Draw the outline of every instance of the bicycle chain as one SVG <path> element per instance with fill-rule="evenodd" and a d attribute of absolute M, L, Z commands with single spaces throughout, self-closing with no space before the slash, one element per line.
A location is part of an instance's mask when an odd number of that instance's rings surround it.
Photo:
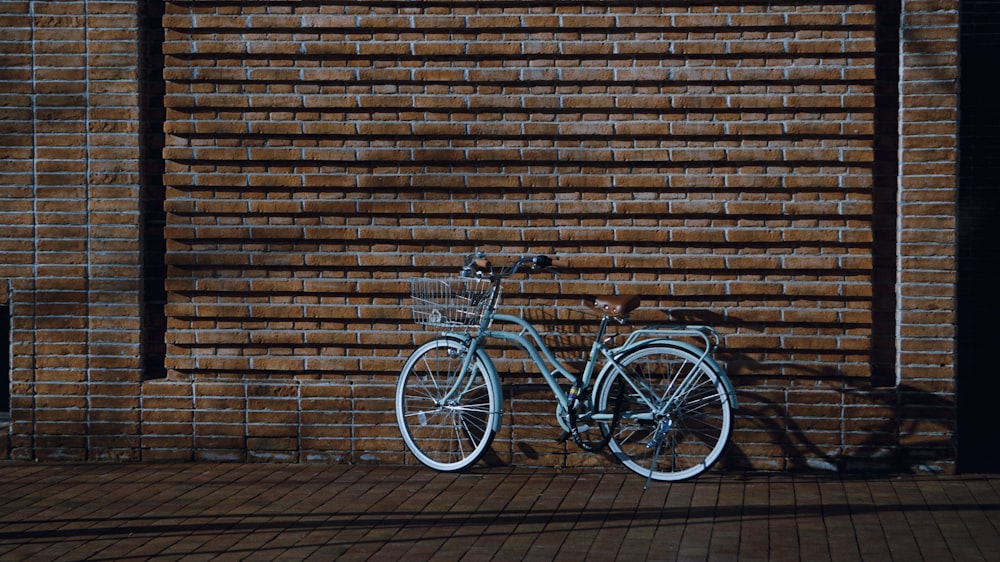
<path fill-rule="evenodd" d="M 563 433 L 560 437 L 559 442 L 564 442 L 567 438 L 572 437 L 575 443 L 583 449 L 589 452 L 598 452 L 604 449 L 609 443 L 620 420 L 625 387 L 624 383 L 619 377 L 615 382 L 617 389 L 614 412 L 610 426 L 607 432 L 602 432 L 603 436 L 601 440 L 595 442 L 591 441 L 585 441 L 580 434 L 578 428 L 577 406 L 579 405 L 579 399 L 576 393 L 571 392 L 572 401 L 568 410 L 569 425 L 572 431 Z"/>

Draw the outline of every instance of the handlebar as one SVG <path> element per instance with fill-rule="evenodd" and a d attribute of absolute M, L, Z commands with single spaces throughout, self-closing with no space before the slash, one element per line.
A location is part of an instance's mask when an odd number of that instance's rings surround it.
<path fill-rule="evenodd" d="M 555 273 L 552 267 L 553 260 L 549 256 L 541 255 L 520 258 L 513 264 L 505 268 L 501 268 L 499 272 L 494 272 L 491 264 L 483 252 L 470 255 L 461 271 L 461 277 L 489 278 L 495 281 L 515 275 L 524 264 L 530 263 L 529 272 L 545 271 Z"/>

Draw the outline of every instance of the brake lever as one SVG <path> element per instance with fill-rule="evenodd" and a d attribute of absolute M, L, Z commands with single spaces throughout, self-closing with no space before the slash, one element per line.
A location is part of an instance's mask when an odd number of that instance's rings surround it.
<path fill-rule="evenodd" d="M 491 263 L 486 258 L 484 253 L 477 253 L 470 256 L 466 264 L 461 271 L 460 276 L 466 278 L 475 278 L 480 279 L 490 277 L 493 272 Z"/>

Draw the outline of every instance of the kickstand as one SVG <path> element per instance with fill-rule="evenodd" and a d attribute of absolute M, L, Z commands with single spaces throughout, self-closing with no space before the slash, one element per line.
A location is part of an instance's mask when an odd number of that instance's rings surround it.
<path fill-rule="evenodd" d="M 646 482 L 644 486 L 643 491 L 648 490 L 651 482 L 652 475 L 655 471 L 658 458 L 663 446 L 663 439 L 661 438 L 657 444 L 649 474 L 648 474 Z"/>

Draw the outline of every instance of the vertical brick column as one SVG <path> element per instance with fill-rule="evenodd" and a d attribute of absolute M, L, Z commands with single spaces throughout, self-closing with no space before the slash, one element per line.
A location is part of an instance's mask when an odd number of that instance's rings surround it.
<path fill-rule="evenodd" d="M 34 263 L 33 285 L 15 295 L 14 342 L 32 342 L 31 348 L 18 346 L 33 359 L 26 370 L 14 368 L 16 390 L 12 400 L 22 403 L 30 412 L 12 411 L 12 455 L 16 458 L 86 458 L 87 384 L 88 373 L 87 316 L 88 193 L 86 4 L 82 2 L 29 3 L 31 40 L 30 77 L 31 144 L 33 163 L 30 180 L 34 205 L 32 214 Z"/>
<path fill-rule="evenodd" d="M 32 291 L 35 252 L 33 211 L 34 207 L 33 188 L 34 151 L 31 140 L 33 135 L 32 40 L 31 22 L 26 2 L 1 2 L 0 7 L 0 61 L 0 180 L 0 297 L 0 305 L 8 306 L 12 316 L 12 329 L 22 334 L 31 334 L 31 303 L 17 297 Z M 24 391 L 25 386 L 21 381 L 30 378 L 33 364 L 30 342 L 13 340 L 9 348 L 13 395 L 9 405 L 15 418 L 14 430 L 27 435 L 31 427 L 18 419 L 30 419 L 32 403 Z M 6 451 L 10 444 L 6 438 L 2 442 Z"/>
<path fill-rule="evenodd" d="M 959 2 L 949 0 L 906 0 L 902 2 L 900 92 L 900 147 L 899 168 L 897 360 L 900 432 L 900 445 L 913 462 L 953 458 L 955 422 L 955 318 L 957 183 L 957 94 L 959 31 Z"/>
<path fill-rule="evenodd" d="M 4 2 L 5 51 L 13 54 L 3 79 L 12 85 L 2 120 L 3 146 L 12 148 L 3 165 L 3 241 L 0 277 L 9 280 L 12 317 L 12 402 L 11 456 L 22 459 L 119 460 L 137 458 L 139 334 L 138 182 L 137 35 L 134 1 Z"/>
<path fill-rule="evenodd" d="M 87 332 L 88 356 L 88 454 L 90 458 L 112 460 L 138 460 L 138 428 L 139 388 L 137 383 L 140 366 L 140 291 L 141 267 L 139 126 L 140 120 L 137 6 L 133 1 L 87 2 L 87 65 L 88 229 L 88 301 L 90 305 Z"/>

